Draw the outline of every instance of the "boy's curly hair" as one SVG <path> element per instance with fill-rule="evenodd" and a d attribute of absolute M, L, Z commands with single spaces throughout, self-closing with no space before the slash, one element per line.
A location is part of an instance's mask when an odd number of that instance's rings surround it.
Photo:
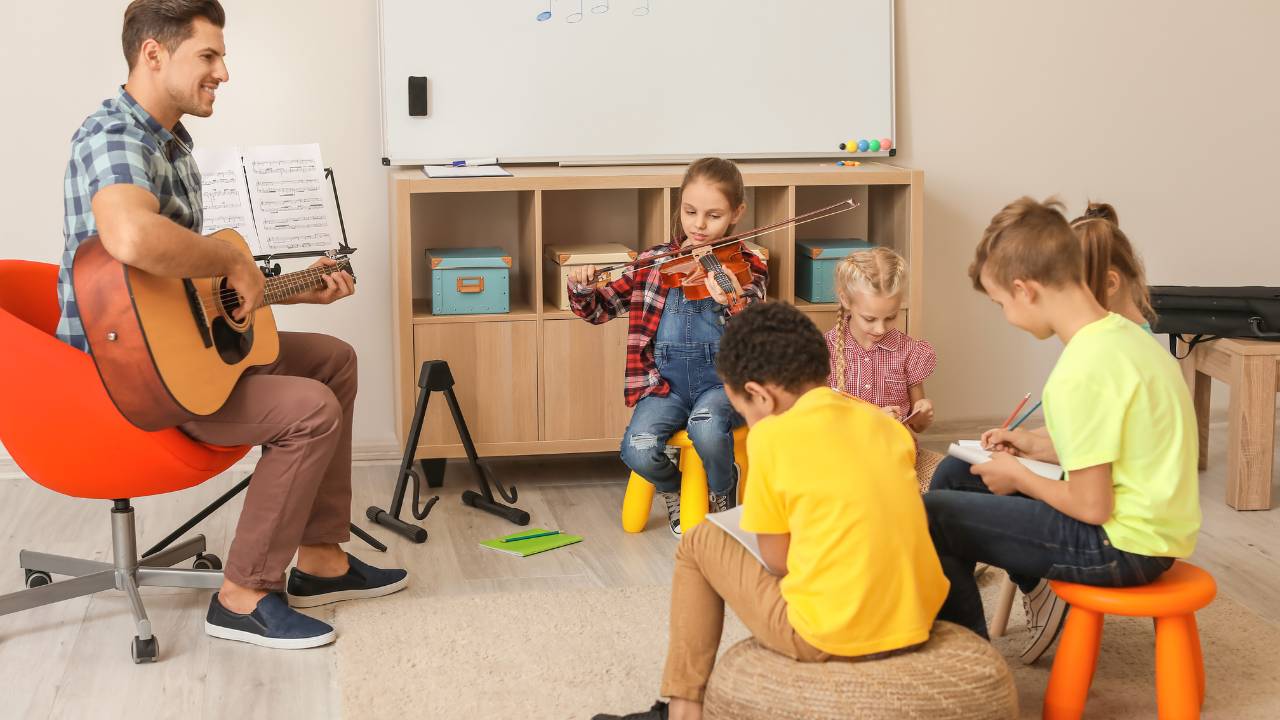
<path fill-rule="evenodd" d="M 791 392 L 800 392 L 815 384 L 824 385 L 829 373 L 829 355 L 824 337 L 808 316 L 787 303 L 772 301 L 753 304 L 730 320 L 720 341 L 716 362 L 717 371 L 725 384 L 739 394 L 744 393 L 746 382 L 773 383 Z"/>

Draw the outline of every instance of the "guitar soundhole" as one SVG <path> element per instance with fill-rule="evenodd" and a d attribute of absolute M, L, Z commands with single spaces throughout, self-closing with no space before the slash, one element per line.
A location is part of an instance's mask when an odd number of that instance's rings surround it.
<path fill-rule="evenodd" d="M 253 344 L 253 329 L 249 317 L 242 321 L 236 321 L 231 314 L 240 306 L 238 295 L 226 285 L 225 279 L 220 279 L 217 284 L 221 300 L 220 304 L 222 311 L 212 322 L 211 327 L 214 346 L 223 361 L 232 365 L 240 362 L 249 354 Z"/>

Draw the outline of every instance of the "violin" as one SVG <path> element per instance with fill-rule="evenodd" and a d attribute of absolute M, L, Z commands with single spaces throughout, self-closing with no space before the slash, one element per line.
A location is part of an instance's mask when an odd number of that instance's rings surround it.
<path fill-rule="evenodd" d="M 626 263 L 596 268 L 593 282 L 597 285 L 603 284 L 608 272 L 630 267 L 634 270 L 644 269 L 660 265 L 665 287 L 682 287 L 689 299 L 705 299 L 711 296 L 704 281 L 710 276 L 740 310 L 745 303 L 741 299 L 742 285 L 751 282 L 750 267 L 743 255 L 745 249 L 739 241 L 757 237 L 780 230 L 790 225 L 797 225 L 818 220 L 856 208 L 860 204 L 851 198 L 825 207 L 747 231 L 653 255 Z"/>
<path fill-rule="evenodd" d="M 753 281 L 752 269 L 744 255 L 745 249 L 741 242 L 716 247 L 706 244 L 692 248 L 688 256 L 666 262 L 659 267 L 664 288 L 680 287 L 688 300 L 701 300 L 711 298 L 712 294 L 707 285 L 708 278 L 715 282 L 729 301 L 727 305 L 731 316 L 746 308 L 746 300 L 743 296 L 743 286 Z"/>

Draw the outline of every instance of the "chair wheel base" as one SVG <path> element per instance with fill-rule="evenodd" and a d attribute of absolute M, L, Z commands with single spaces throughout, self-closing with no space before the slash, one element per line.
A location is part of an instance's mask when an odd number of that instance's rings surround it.
<path fill-rule="evenodd" d="M 48 572 L 37 570 L 24 569 L 25 577 L 25 586 L 30 589 L 51 584 L 52 580 L 51 576 Z"/>
<path fill-rule="evenodd" d="M 217 555 L 210 553 L 199 553 L 193 561 L 192 568 L 199 570 L 223 570 L 223 564 L 221 560 Z"/>
<path fill-rule="evenodd" d="M 131 647 L 131 654 L 135 664 L 155 662 L 158 657 L 158 642 L 157 638 L 153 636 L 145 640 L 136 636 L 133 639 Z"/>

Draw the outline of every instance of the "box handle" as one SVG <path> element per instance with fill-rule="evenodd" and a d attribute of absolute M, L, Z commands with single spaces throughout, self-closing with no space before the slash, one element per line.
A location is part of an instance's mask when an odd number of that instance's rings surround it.
<path fill-rule="evenodd" d="M 472 277 L 459 277 L 456 281 L 456 288 L 457 292 L 465 294 L 476 293 L 482 293 L 484 290 L 485 282 L 483 276 L 474 276 Z"/>

